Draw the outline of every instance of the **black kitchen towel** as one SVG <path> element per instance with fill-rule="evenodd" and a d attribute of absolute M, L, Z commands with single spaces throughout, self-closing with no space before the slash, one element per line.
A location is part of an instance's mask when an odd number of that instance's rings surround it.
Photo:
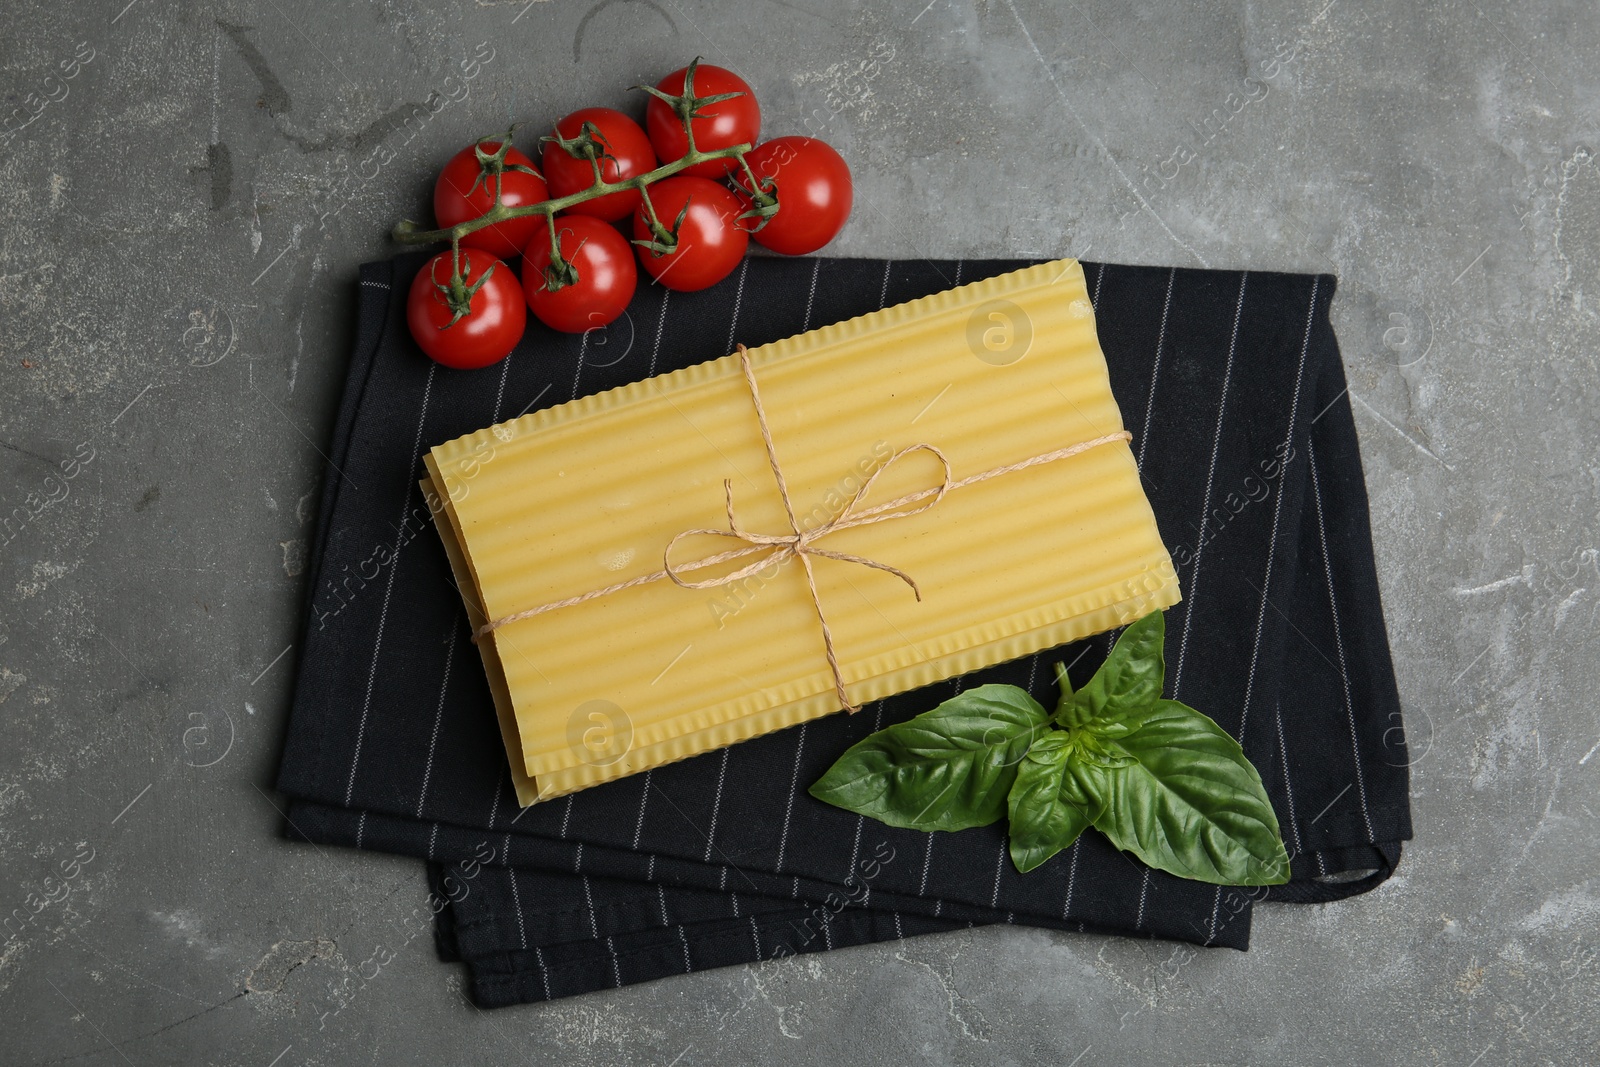
<path fill-rule="evenodd" d="M 423 257 L 412 256 L 363 268 L 358 336 L 324 491 L 296 697 L 280 780 L 295 836 L 471 864 L 441 924 L 441 945 L 470 963 L 475 998 L 486 1004 L 561 995 L 767 956 L 997 920 L 1168 937 L 1244 948 L 1253 895 L 1176 879 L 1138 866 L 1094 834 L 1026 878 L 1010 867 L 1000 827 L 930 835 L 890 829 L 813 801 L 804 790 L 854 740 L 977 683 L 1011 681 L 1049 698 L 1049 660 L 1063 658 L 1080 684 L 1104 658 L 1109 636 L 995 668 L 518 812 L 480 664 L 426 506 L 416 488 L 421 449 L 507 417 L 802 331 L 1024 265 L 1021 261 L 748 260 L 728 282 L 696 295 L 643 289 L 622 321 L 581 338 L 553 335 L 534 324 L 511 360 L 480 372 L 445 372 L 420 356 L 404 330 L 404 294 Z M 1399 713 L 1373 566 L 1361 471 L 1337 348 L 1327 318 L 1333 278 L 1090 265 L 1086 267 L 1113 382 L 1159 524 L 1178 565 L 1186 601 L 1169 611 L 1168 693 L 1203 709 L 1239 736 L 1266 780 L 1294 858 L 1294 879 L 1268 898 L 1324 901 L 1370 888 L 1391 871 L 1410 829 Z"/>

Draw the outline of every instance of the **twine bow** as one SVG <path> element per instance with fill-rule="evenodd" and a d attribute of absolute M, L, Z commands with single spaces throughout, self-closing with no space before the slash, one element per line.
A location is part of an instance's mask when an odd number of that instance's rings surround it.
<path fill-rule="evenodd" d="M 846 691 L 830 628 L 816 584 L 812 556 L 862 565 L 890 573 L 904 581 L 920 602 L 920 589 L 912 577 L 896 567 L 866 557 L 817 547 L 816 541 L 841 530 L 915 516 L 936 506 L 950 491 L 1006 474 L 1076 455 L 1107 443 L 1132 440 L 1130 432 L 1119 431 L 955 480 L 947 457 L 933 444 L 919 443 L 898 450 L 864 481 L 845 508 L 828 521 L 810 530 L 802 529 L 792 504 L 782 467 L 778 460 L 759 391 L 745 345 L 736 346 L 741 368 L 752 399 L 766 453 L 790 528 L 788 533 L 768 534 L 752 532 L 741 525 L 734 510 L 731 480 L 723 481 L 728 528 L 689 529 L 674 536 L 663 551 L 663 569 L 622 582 L 491 620 L 477 629 L 473 640 L 514 622 L 665 579 L 687 589 L 711 589 L 737 582 L 792 557 L 800 559 L 821 629 L 826 655 L 837 696 L 845 711 L 857 711 Z M 937 458 L 943 468 L 939 484 L 871 507 L 859 507 L 880 475 L 908 454 L 926 450 Z M 717 536 L 742 541 L 744 546 L 685 563 L 673 564 L 670 554 L 679 541 L 692 536 Z M 685 579 L 683 575 L 760 553 L 762 557 L 721 576 L 694 581 Z"/>
<path fill-rule="evenodd" d="M 905 581 L 920 602 L 920 590 L 914 579 L 898 568 L 866 557 L 816 547 L 815 541 L 840 530 L 914 516 L 930 509 L 942 499 L 953 483 L 949 461 L 937 447 L 922 442 L 896 451 L 862 483 L 844 510 L 813 530 L 802 529 L 794 510 L 782 468 L 777 458 L 764 408 L 744 344 L 737 347 L 740 365 L 750 391 L 766 454 L 791 531 L 783 534 L 758 534 L 742 528 L 734 511 L 731 480 L 723 480 L 729 529 L 694 529 L 681 532 L 669 542 L 662 557 L 667 578 L 685 589 L 709 589 L 731 584 L 794 556 L 800 559 L 821 629 L 826 655 L 838 697 L 846 711 L 857 711 L 847 695 L 837 657 L 833 637 L 816 585 L 812 555 L 880 569 Z M 860 511 L 856 510 L 879 476 L 903 457 L 918 450 L 933 454 L 942 466 L 941 481 L 928 498 L 909 510 L 896 510 L 916 500 L 904 497 Z M 680 577 L 679 570 L 697 569 L 705 560 L 675 568 L 671 560 L 672 550 L 682 539 L 699 535 L 718 536 L 747 542 L 753 552 L 771 548 L 763 557 L 722 576 L 690 582 Z"/>

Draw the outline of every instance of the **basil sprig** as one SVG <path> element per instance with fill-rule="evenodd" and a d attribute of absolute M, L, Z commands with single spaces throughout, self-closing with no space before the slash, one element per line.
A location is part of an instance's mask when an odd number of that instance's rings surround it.
<path fill-rule="evenodd" d="M 1059 663 L 1060 702 L 1051 714 L 1020 687 L 990 684 L 971 689 L 905 722 L 880 730 L 850 748 L 809 790 L 818 799 L 898 827 L 925 830 L 958 830 L 1008 819 L 1010 855 L 1019 870 L 1027 873 L 1070 845 L 1090 826 L 1150 866 L 1179 876 L 1223 885 L 1274 885 L 1288 881 L 1289 865 L 1279 825 L 1258 773 L 1235 740 L 1204 714 L 1177 701 L 1163 699 L 1165 618 L 1157 611 L 1129 625 L 1092 681 L 1075 692 Z"/>

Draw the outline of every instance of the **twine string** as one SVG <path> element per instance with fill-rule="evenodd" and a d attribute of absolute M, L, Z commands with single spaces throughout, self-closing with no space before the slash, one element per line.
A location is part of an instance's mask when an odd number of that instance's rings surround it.
<path fill-rule="evenodd" d="M 685 589 L 712 589 L 735 583 L 793 557 L 800 559 L 821 630 L 825 653 L 838 699 L 845 711 L 857 711 L 846 691 L 832 633 L 815 581 L 813 555 L 881 570 L 902 579 L 920 602 L 921 591 L 913 577 L 889 564 L 858 555 L 817 547 L 816 542 L 834 532 L 918 515 L 936 506 L 950 491 L 1079 454 L 1108 443 L 1132 440 L 1129 431 L 1119 431 L 990 469 L 962 479 L 954 479 L 948 458 L 934 445 L 922 442 L 898 450 L 862 482 L 847 505 L 828 521 L 810 530 L 802 529 L 793 506 L 745 345 L 736 346 L 741 369 L 750 394 L 767 458 L 789 526 L 787 533 L 767 534 L 748 530 L 739 522 L 734 506 L 731 480 L 724 480 L 725 509 L 729 527 L 682 530 L 664 548 L 662 569 L 618 583 L 500 617 L 476 629 L 474 641 L 506 625 L 665 579 Z M 920 450 L 936 457 L 942 467 L 939 484 L 876 505 L 861 507 L 879 477 L 901 459 Z M 683 563 L 672 562 L 672 551 L 682 539 L 708 535 L 740 541 L 744 546 Z M 760 557 L 727 573 L 692 581 L 684 575 L 754 555 Z"/>

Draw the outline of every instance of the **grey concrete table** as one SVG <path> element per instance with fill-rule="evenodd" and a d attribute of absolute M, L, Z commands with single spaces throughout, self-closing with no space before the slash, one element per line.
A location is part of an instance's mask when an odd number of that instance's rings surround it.
<path fill-rule="evenodd" d="M 1599 528 L 1600 163 L 1600 19 L 1593 3 L 1535 0 L 1511 10 L 1350 0 L 1182 5 L 1025 0 L 535 2 L 14 0 L 0 40 L 0 514 L 7 516 L 0 570 L 0 913 L 17 915 L 0 950 L 0 1061 L 6 1064 L 707 1063 L 1595 1063 L 1600 1042 L 1600 805 Z M 627 103 L 626 88 L 698 55 L 743 71 L 759 91 L 769 133 L 813 132 L 837 144 L 855 168 L 859 206 L 835 253 L 901 257 L 1072 254 L 1121 262 L 1336 271 L 1343 282 L 1335 305 L 1371 492 L 1378 559 L 1412 746 L 1417 835 L 1397 876 L 1371 895 L 1331 906 L 1259 908 L 1251 953 L 1178 954 L 1167 944 L 1013 929 L 967 931 L 481 1014 L 408 918 L 426 893 L 417 861 L 286 844 L 272 792 L 325 440 L 347 357 L 355 265 L 393 252 L 386 231 L 399 215 L 423 217 L 434 168 L 459 146 L 516 118 L 541 126 L 576 106 Z M 333 988 L 382 945 L 398 955 L 346 1010 L 325 1020 Z"/>

